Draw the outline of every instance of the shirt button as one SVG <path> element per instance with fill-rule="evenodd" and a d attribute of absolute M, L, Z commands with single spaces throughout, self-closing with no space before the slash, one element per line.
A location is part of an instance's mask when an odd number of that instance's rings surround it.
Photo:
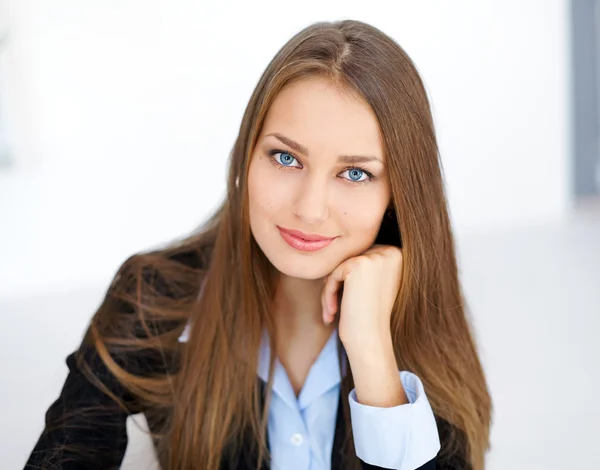
<path fill-rule="evenodd" d="M 296 446 L 300 446 L 303 442 L 303 437 L 301 434 L 297 433 L 295 434 L 293 434 L 291 438 L 291 443 Z"/>

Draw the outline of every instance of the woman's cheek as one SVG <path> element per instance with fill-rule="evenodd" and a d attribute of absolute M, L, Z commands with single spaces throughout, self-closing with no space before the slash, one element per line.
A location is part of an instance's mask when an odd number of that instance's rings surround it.
<path fill-rule="evenodd" d="M 348 194 L 338 199 L 339 203 L 337 212 L 341 215 L 347 228 L 351 231 L 356 233 L 360 233 L 367 237 L 371 236 L 375 237 L 379 231 L 384 213 L 387 206 L 386 201 L 377 194 L 369 194 L 355 192 L 355 194 Z"/>
<path fill-rule="evenodd" d="M 293 193 L 294 184 L 285 175 L 277 174 L 282 172 L 271 166 L 268 162 L 264 161 L 261 166 L 256 168 L 250 178 L 249 185 L 249 191 L 250 205 L 264 214 L 269 215 L 276 213 L 282 209 L 287 203 Z"/>

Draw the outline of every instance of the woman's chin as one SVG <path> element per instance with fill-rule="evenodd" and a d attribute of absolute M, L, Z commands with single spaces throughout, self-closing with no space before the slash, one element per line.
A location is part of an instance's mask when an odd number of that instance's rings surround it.
<path fill-rule="evenodd" d="M 296 278 L 308 280 L 316 280 L 321 279 L 331 273 L 336 266 L 332 267 L 327 263 L 320 263 L 315 260 L 309 263 L 307 262 L 294 262 L 291 260 L 287 260 L 283 263 L 273 263 L 276 269 L 282 274 L 286 276 Z"/>

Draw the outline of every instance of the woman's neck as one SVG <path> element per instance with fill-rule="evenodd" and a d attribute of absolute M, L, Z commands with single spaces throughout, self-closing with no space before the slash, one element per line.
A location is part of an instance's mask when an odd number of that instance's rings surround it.
<path fill-rule="evenodd" d="M 325 331 L 332 331 L 332 326 L 325 325 L 322 318 L 321 298 L 323 286 L 323 279 L 311 280 L 300 279 L 281 275 L 278 282 L 274 298 L 274 304 L 275 324 L 278 331 L 286 332 L 285 336 L 294 337 L 306 332 Z"/>
<path fill-rule="evenodd" d="M 273 310 L 276 331 L 277 355 L 280 361 L 286 370 L 296 394 L 300 391 L 310 368 L 327 342 L 336 326 L 336 321 L 330 325 L 325 325 L 322 318 L 321 295 L 324 284 L 322 280 L 305 280 L 281 275 L 274 296 Z"/>

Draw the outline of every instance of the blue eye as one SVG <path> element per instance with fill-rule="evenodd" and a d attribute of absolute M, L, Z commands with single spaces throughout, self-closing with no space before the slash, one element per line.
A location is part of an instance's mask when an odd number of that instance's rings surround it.
<path fill-rule="evenodd" d="M 296 158 L 294 157 L 290 154 L 286 152 L 276 152 L 272 154 L 274 158 L 280 165 L 289 167 L 290 165 L 291 167 L 294 162 L 297 162 Z"/>
<path fill-rule="evenodd" d="M 303 168 L 302 164 L 297 158 L 290 153 L 286 151 L 278 149 L 273 149 L 268 152 L 268 154 L 271 158 L 271 163 L 275 165 L 278 169 L 289 168 L 295 168 L 299 169 Z M 340 176 L 352 183 L 366 183 L 375 180 L 375 176 L 368 171 L 357 167 L 348 167 L 337 175 Z"/>
<path fill-rule="evenodd" d="M 348 173 L 348 179 L 353 182 L 362 182 L 367 180 L 370 179 L 366 172 L 358 168 L 352 168 L 347 170 L 343 173 Z"/>

